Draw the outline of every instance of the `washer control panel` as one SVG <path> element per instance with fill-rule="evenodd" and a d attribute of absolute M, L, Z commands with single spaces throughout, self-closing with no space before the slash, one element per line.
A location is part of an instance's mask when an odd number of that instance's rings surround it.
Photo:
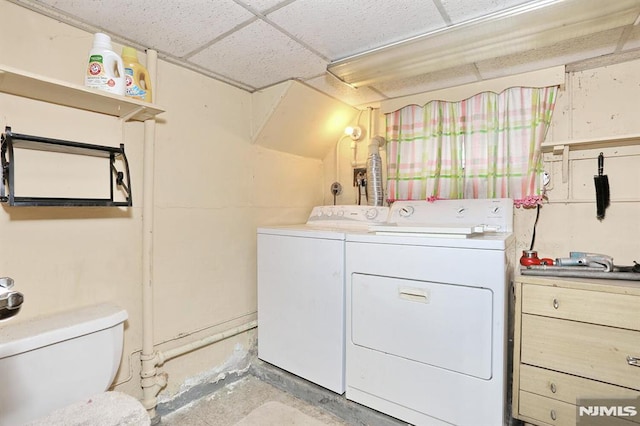
<path fill-rule="evenodd" d="M 306 223 L 310 225 L 320 225 L 325 226 L 348 227 L 352 226 L 357 227 L 365 227 L 371 224 L 386 223 L 389 213 L 389 207 L 377 206 L 347 205 L 341 205 L 337 206 L 331 205 L 329 206 L 318 206 L 314 207 Z"/>
<path fill-rule="evenodd" d="M 411 201 L 395 201 L 390 209 L 389 224 L 406 225 L 450 226 L 482 226 L 485 232 L 513 232 L 513 199 L 462 199 L 461 200 Z"/>

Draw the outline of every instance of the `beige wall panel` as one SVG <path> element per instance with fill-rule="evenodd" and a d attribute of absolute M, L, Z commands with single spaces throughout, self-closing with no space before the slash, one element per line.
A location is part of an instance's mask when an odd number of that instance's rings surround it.
<path fill-rule="evenodd" d="M 0 62 L 7 65 L 11 65 L 19 69 L 76 84 L 83 84 L 88 62 L 88 54 L 93 42 L 93 35 L 86 32 L 40 15 L 3 0 L 0 4 L 0 14 L 3 18 L 3 23 L 0 29 L 0 51 L 2 55 Z"/>
<path fill-rule="evenodd" d="M 155 169 L 156 204 L 160 206 L 189 206 L 218 207 L 230 205 L 247 205 L 251 181 L 249 131 L 249 115 L 250 94 L 173 65 L 159 62 L 158 78 L 157 103 L 168 105 L 166 113 L 162 115 L 157 126 Z"/>
<path fill-rule="evenodd" d="M 176 336 L 182 332 L 216 324 L 244 314 L 254 313 L 256 309 L 255 268 L 255 231 L 252 226 L 252 213 L 249 208 L 229 208 L 220 209 L 158 209 L 156 213 L 155 256 L 154 274 L 156 285 L 154 295 L 157 320 L 155 340 L 160 341 Z"/>
<path fill-rule="evenodd" d="M 640 105 L 640 77 L 638 73 L 638 61 L 634 61 L 570 74 L 572 94 L 572 118 L 573 138 L 577 139 L 598 136 L 607 136 L 640 133 L 640 122 L 637 118 L 637 112 Z"/>
<path fill-rule="evenodd" d="M 322 180 L 323 163 L 319 160 L 279 152 L 256 146 L 252 149 L 251 180 L 251 187 L 250 194 L 253 205 L 257 207 L 309 207 L 307 214 L 314 205 L 322 204 L 322 189 L 319 184 Z"/>

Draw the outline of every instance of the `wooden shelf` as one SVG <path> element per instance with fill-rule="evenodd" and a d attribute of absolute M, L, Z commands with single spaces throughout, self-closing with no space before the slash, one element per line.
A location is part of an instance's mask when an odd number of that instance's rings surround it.
<path fill-rule="evenodd" d="M 640 134 L 629 134 L 616 136 L 558 141 L 543 142 L 540 150 L 544 153 L 551 153 L 562 156 L 562 182 L 567 184 L 568 180 L 569 170 L 570 150 L 587 149 L 600 149 L 608 147 L 616 147 L 634 145 L 640 145 Z"/>
<path fill-rule="evenodd" d="M 573 150 L 578 149 L 593 149 L 612 146 L 640 145 L 640 134 L 630 134 L 628 135 L 623 135 L 607 137 L 567 140 L 555 142 L 556 141 L 544 142 L 541 147 L 542 152 L 553 152 L 556 154 L 562 154 L 566 146 Z"/>
<path fill-rule="evenodd" d="M 21 71 L 4 65 L 0 65 L 0 92 L 60 105 L 110 115 L 126 120 L 144 121 L 152 118 L 165 111 L 156 105 L 131 98 L 127 98 L 93 89 Z"/>

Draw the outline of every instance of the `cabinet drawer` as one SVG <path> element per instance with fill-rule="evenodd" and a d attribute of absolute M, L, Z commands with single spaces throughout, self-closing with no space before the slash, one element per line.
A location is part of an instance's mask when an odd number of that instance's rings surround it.
<path fill-rule="evenodd" d="M 635 330 L 640 330 L 640 297 L 633 295 L 609 293 L 559 287 L 525 284 L 522 288 L 522 312 L 528 313 L 610 326 Z"/>
<path fill-rule="evenodd" d="M 519 415 L 527 417 L 545 424 L 561 426 L 576 426 L 576 407 L 575 405 L 523 391 L 519 391 Z"/>
<path fill-rule="evenodd" d="M 521 363 L 547 368 L 624 387 L 640 390 L 640 367 L 630 365 L 627 361 L 628 356 L 640 357 L 640 332 L 527 314 L 523 314 L 521 326 Z"/>
<path fill-rule="evenodd" d="M 640 398 L 640 392 L 629 389 L 600 382 L 553 371 L 524 364 L 520 364 L 520 389 L 528 392 L 555 399 L 572 404 L 576 404 L 579 398 L 630 398 L 628 399 Z"/>
<path fill-rule="evenodd" d="M 625 419 L 607 416 L 605 419 L 599 417 L 589 418 L 579 417 L 577 413 L 577 409 L 575 405 L 533 394 L 528 392 L 520 391 L 519 396 L 520 405 L 519 410 L 520 415 L 541 424 L 557 426 L 571 426 L 593 424 L 612 426 L 632 426 L 637 424 Z"/>

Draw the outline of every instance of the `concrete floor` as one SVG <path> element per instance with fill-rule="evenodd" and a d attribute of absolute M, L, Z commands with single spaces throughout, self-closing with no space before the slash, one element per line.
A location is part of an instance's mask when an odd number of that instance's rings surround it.
<path fill-rule="evenodd" d="M 161 405 L 158 409 L 162 426 L 349 426 L 406 426 L 406 423 L 348 400 L 343 395 L 339 395 L 259 360 L 255 358 L 247 372 L 240 376 L 226 378 L 224 383 L 204 387 L 200 390 L 195 389 L 188 398 Z"/>
<path fill-rule="evenodd" d="M 346 426 L 350 424 L 323 409 L 306 402 L 259 379 L 252 375 L 247 375 L 237 381 L 230 384 L 210 395 L 202 398 L 163 417 L 161 423 L 165 426 L 229 426 L 233 425 L 244 426 L 281 426 L 288 425 L 321 426 L 325 425 L 336 426 Z"/>

